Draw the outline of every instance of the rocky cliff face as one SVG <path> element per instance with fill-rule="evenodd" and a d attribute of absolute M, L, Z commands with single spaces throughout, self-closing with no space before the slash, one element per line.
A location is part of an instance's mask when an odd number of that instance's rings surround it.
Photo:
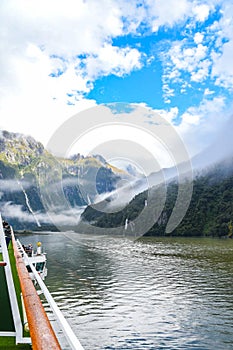
<path fill-rule="evenodd" d="M 14 133 L 11 133 L 6 131 L 2 131 L 0 139 L 0 155 L 2 160 L 12 165 L 17 165 L 20 169 L 30 164 L 34 158 L 40 157 L 45 151 L 45 150 L 42 144 L 34 140 L 32 137 Z"/>
<path fill-rule="evenodd" d="M 31 137 L 19 134 L 2 131 L 0 134 L 0 210 L 5 218 L 18 229 L 33 229 L 41 227 L 53 227 L 53 223 L 47 214 L 48 209 L 53 208 L 53 215 L 57 215 L 62 225 L 62 216 L 66 225 L 69 225 L 70 213 L 64 214 L 70 210 L 87 205 L 94 201 L 97 196 L 115 189 L 118 181 L 123 177 L 128 175 L 115 168 L 112 168 L 101 156 L 87 157 L 76 155 L 69 159 L 58 159 L 47 151 L 40 142 L 38 142 Z"/>

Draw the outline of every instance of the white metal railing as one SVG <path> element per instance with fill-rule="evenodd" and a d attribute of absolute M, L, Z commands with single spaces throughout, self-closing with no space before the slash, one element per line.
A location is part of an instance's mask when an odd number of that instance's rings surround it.
<path fill-rule="evenodd" d="M 36 269 L 32 263 L 28 258 L 26 254 L 24 254 L 25 259 L 27 263 L 30 267 L 42 291 L 56 318 L 72 350 L 84 350 L 80 342 L 74 333 L 66 319 L 64 317 L 62 313 L 53 298 L 42 279 Z M 17 240 L 17 243 L 20 247 L 23 250 L 22 246 L 19 240 Z"/>
<path fill-rule="evenodd" d="M 0 215 L 0 241 L 3 258 L 6 263 L 5 269 L 5 273 L 10 301 L 12 314 L 15 328 L 15 333 L 3 334 L 1 335 L 11 335 L 9 336 L 15 335 L 16 337 L 16 343 L 30 343 L 32 339 L 28 338 L 24 338 L 23 335 L 23 329 L 20 314 L 16 295 L 15 288 L 12 275 L 11 266 L 8 251 L 5 238 L 4 230 L 3 228 L 1 214 Z"/>

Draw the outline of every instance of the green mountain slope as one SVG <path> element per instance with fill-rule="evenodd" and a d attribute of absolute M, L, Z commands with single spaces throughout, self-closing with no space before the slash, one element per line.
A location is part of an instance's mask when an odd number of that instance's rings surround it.
<path fill-rule="evenodd" d="M 51 206 L 56 215 L 60 213 L 66 208 L 82 207 L 93 201 L 97 195 L 112 191 L 115 187 L 122 174 L 120 170 L 114 169 L 100 156 L 86 157 L 79 155 L 74 156 L 69 159 L 65 159 L 57 158 L 47 151 L 42 144 L 33 139 L 32 137 L 5 131 L 0 132 L 0 207 L 3 214 L 16 228 L 21 229 L 28 228 L 35 229 L 54 226 L 46 213 Z"/>
<path fill-rule="evenodd" d="M 207 170 L 201 175 L 197 176 L 194 180 L 193 185 L 193 193 L 191 203 L 185 216 L 177 228 L 168 235 L 181 236 L 226 236 L 229 231 L 228 225 L 233 219 L 233 160 L 231 159 L 226 162 L 222 162 Z M 91 207 L 87 207 L 85 211 L 82 215 L 83 221 L 91 222 L 95 225 L 103 228 L 118 227 L 123 227 L 127 218 L 129 222 L 137 218 L 143 209 L 147 196 L 147 192 L 143 192 L 135 197 L 124 209 L 116 213 L 108 214 L 99 212 Z M 159 218 L 150 230 L 145 235 L 166 236 L 166 226 L 175 204 L 178 190 L 178 185 L 175 180 L 168 185 L 166 201 L 162 212 Z M 158 189 L 154 189 L 154 210 L 159 201 Z M 146 225 L 146 218 L 144 223 Z"/>

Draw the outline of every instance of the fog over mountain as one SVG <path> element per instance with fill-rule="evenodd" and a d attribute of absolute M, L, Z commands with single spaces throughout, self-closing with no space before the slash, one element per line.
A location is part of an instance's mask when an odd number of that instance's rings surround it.
<path fill-rule="evenodd" d="M 233 156 L 233 139 L 232 135 L 233 125 L 233 117 L 231 117 L 223 126 L 218 132 L 218 133 L 212 144 L 205 149 L 199 154 L 192 158 L 193 169 L 199 169 L 210 165 Z"/>
<path fill-rule="evenodd" d="M 193 158 L 190 163 L 183 163 L 176 167 L 162 169 L 145 176 L 130 163 L 122 170 L 111 165 L 100 155 L 84 157 L 79 154 L 73 156 L 69 159 L 59 159 L 55 157 L 44 148 L 42 144 L 37 142 L 31 137 L 4 131 L 0 132 L 0 201 L 2 214 L 18 228 L 23 229 L 29 228 L 38 229 L 45 227 L 54 229 L 58 226 L 75 226 L 79 223 L 80 217 L 85 208 L 92 203 L 103 203 L 102 210 L 110 213 L 122 209 L 137 195 L 152 187 L 162 184 L 168 184 L 175 180 L 183 181 L 185 179 L 208 174 L 213 168 L 218 168 L 218 173 L 214 176 L 222 178 L 231 174 L 233 169 L 233 141 L 231 135 L 233 121 L 230 119 L 226 127 L 219 131 L 218 136 L 212 145 Z M 193 175 L 189 170 L 193 169 Z"/>
<path fill-rule="evenodd" d="M 16 228 L 25 229 L 27 228 L 38 229 L 46 227 L 55 229 L 54 223 L 59 226 L 65 225 L 69 226 L 77 224 L 81 213 L 84 207 L 96 200 L 99 195 L 112 192 L 120 181 L 132 178 L 130 174 L 110 165 L 100 156 L 84 157 L 80 154 L 68 159 L 55 157 L 44 148 L 42 144 L 38 142 L 31 137 L 20 134 L 2 131 L 0 137 L 0 202 L 2 215 L 8 220 L 14 224 Z"/>

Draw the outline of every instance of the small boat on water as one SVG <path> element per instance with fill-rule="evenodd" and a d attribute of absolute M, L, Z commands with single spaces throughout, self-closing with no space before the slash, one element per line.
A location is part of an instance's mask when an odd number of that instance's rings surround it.
<path fill-rule="evenodd" d="M 78 350 L 83 350 L 82 346 L 59 309 L 43 281 L 47 275 L 46 260 L 46 255 L 42 250 L 41 244 L 39 241 L 35 252 L 31 244 L 23 246 L 18 239 L 16 241 L 12 227 L 2 219 L 0 214 L 0 308 L 1 312 L 0 319 L 0 348 L 5 350 L 12 349 L 55 350 L 62 349 L 57 336 L 44 309 L 37 291 L 34 284 L 38 284 L 40 288 L 40 293 L 43 293 L 53 312 L 55 318 L 67 340 L 71 349 Z"/>

